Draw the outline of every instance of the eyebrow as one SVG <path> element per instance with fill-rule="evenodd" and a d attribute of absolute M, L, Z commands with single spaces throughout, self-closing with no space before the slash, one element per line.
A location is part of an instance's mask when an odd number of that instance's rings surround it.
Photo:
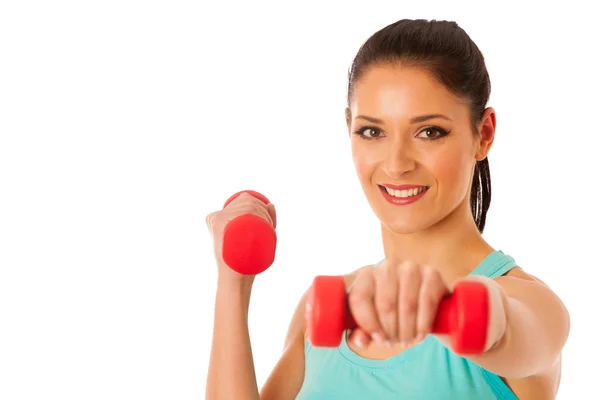
<path fill-rule="evenodd" d="M 444 119 L 449 121 L 453 121 L 450 118 L 444 115 L 440 114 L 429 114 L 427 115 L 417 116 L 410 119 L 410 123 L 414 124 L 415 123 L 425 122 L 426 121 L 432 119 L 439 118 Z M 361 115 L 359 115 L 355 118 L 360 119 L 358 118 L 363 119 L 373 123 L 379 124 L 383 124 L 383 121 L 379 119 L 367 116 Z"/>

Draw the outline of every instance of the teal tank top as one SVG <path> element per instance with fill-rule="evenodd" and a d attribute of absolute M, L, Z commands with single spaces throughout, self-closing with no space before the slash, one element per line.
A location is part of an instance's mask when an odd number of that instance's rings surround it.
<path fill-rule="evenodd" d="M 303 385 L 295 400 L 404 399 L 435 400 L 439 399 L 448 400 L 519 400 L 500 377 L 457 355 L 444 346 L 434 337 L 430 335 L 421 343 L 385 360 L 373 360 L 364 358 L 350 350 L 344 334 L 341 344 L 336 348 L 325 348 L 313 347 L 306 339 L 305 346 L 305 373 Z M 499 250 L 491 253 L 469 274 L 495 278 L 503 275 L 513 268 L 517 266 L 513 258 Z"/>

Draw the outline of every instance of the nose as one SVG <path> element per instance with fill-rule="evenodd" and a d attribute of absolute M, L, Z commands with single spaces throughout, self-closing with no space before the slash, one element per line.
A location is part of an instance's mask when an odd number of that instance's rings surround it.
<path fill-rule="evenodd" d="M 389 148 L 383 164 L 383 169 L 390 177 L 395 178 L 401 177 L 404 173 L 415 170 L 417 163 L 414 154 L 414 152 L 409 141 L 396 140 Z"/>

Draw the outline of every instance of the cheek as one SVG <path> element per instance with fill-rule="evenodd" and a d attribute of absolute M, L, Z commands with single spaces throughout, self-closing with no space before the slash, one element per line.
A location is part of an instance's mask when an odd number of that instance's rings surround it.
<path fill-rule="evenodd" d="M 457 197 L 463 195 L 470 181 L 471 167 L 471 159 L 464 151 L 464 149 L 448 150 L 442 155 L 436 158 L 433 169 L 441 191 L 445 193 L 455 193 Z"/>
<path fill-rule="evenodd" d="M 360 181 L 364 184 L 369 182 L 376 168 L 377 162 L 378 164 L 376 153 L 375 155 L 373 151 L 369 151 L 363 146 L 355 140 L 352 143 L 352 156 L 356 171 Z"/>

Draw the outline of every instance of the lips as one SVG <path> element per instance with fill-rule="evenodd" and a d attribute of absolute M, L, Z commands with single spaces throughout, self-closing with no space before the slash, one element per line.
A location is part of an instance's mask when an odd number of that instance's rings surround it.
<path fill-rule="evenodd" d="M 429 187 L 421 185 L 386 185 L 384 186 L 378 185 L 385 200 L 394 205 L 407 205 L 415 202 L 422 198 L 428 191 Z"/>

